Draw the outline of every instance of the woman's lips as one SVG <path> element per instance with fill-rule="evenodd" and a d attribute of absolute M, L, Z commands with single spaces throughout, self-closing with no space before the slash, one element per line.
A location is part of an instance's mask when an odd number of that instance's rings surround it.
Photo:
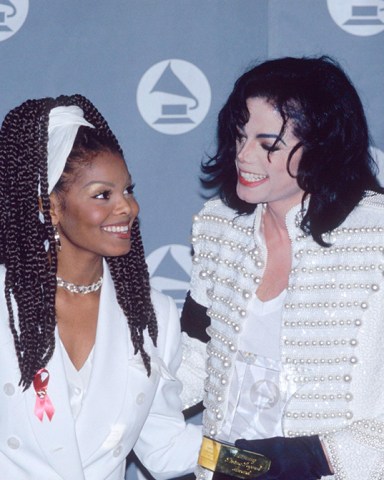
<path fill-rule="evenodd" d="M 121 224 L 117 225 L 112 225 L 102 226 L 101 229 L 107 233 L 111 233 L 120 238 L 126 238 L 126 239 L 130 238 L 130 228 L 129 224 Z"/>

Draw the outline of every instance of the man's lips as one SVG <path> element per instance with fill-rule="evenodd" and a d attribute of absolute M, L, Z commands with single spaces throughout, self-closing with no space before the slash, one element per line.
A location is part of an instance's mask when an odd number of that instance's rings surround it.
<path fill-rule="evenodd" d="M 268 177 L 268 175 L 262 174 L 253 173 L 240 170 L 238 172 L 238 177 L 239 183 L 240 183 L 247 186 L 253 185 L 257 185 L 264 182 Z"/>

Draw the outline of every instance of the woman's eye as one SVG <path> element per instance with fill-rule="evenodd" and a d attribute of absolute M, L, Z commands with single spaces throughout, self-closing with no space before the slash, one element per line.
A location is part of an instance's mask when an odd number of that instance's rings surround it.
<path fill-rule="evenodd" d="M 125 190 L 128 195 L 132 195 L 134 192 L 135 184 L 132 184 L 125 189 L 127 190 Z"/>
<path fill-rule="evenodd" d="M 110 190 L 106 190 L 102 192 L 101 192 L 93 197 L 97 199 L 101 199 L 108 200 L 110 198 L 111 192 Z"/>

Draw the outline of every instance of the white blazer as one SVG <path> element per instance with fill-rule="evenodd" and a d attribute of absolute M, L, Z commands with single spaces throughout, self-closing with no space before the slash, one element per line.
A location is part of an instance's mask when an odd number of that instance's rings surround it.
<path fill-rule="evenodd" d="M 201 439 L 200 427 L 185 424 L 181 411 L 181 402 L 179 396 L 182 384 L 174 378 L 181 359 L 179 321 L 174 301 L 154 290 L 152 296 L 159 326 L 158 347 L 154 348 L 148 336 L 145 337 L 145 349 L 151 355 L 152 373 L 149 379 L 139 355 L 134 355 L 126 319 L 117 303 L 115 291 L 108 267 L 104 264 L 104 281 L 101 292 L 100 306 L 91 377 L 79 415 L 74 422 L 69 402 L 68 390 L 61 353 L 58 346 L 46 368 L 50 374 L 48 394 L 56 411 L 50 422 L 45 414 L 41 422 L 34 412 L 36 395 L 32 385 L 25 393 L 18 385 L 20 377 L 13 339 L 8 324 L 8 313 L 4 299 L 4 267 L 0 265 L 0 284 L 2 299 L 0 303 L 0 478 L 6 480 L 123 480 L 125 471 L 125 458 L 132 448 L 151 474 L 157 478 L 164 479 L 191 472 L 196 463 Z M 56 331 L 56 346 L 60 340 Z"/>

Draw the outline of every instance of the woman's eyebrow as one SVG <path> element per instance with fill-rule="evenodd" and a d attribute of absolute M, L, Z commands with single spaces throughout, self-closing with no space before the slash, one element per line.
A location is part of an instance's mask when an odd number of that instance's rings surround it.
<path fill-rule="evenodd" d="M 97 184 L 105 186 L 113 187 L 114 185 L 114 183 L 108 181 L 100 180 L 93 180 L 84 185 L 84 188 L 89 186 Z"/>

